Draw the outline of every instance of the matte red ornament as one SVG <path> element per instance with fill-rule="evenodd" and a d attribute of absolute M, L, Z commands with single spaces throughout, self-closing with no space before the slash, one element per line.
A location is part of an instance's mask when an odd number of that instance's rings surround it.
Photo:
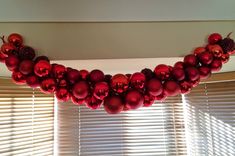
<path fill-rule="evenodd" d="M 157 66 L 156 67 L 154 71 L 155 74 L 157 78 L 161 79 L 162 80 L 167 80 L 170 76 L 170 71 L 169 66 L 162 64 L 161 64 Z"/>
<path fill-rule="evenodd" d="M 211 71 L 215 72 L 220 70 L 222 67 L 222 61 L 218 59 L 214 59 L 212 63 L 210 65 Z"/>
<path fill-rule="evenodd" d="M 188 94 L 192 89 L 192 84 L 190 82 L 186 81 L 183 81 L 179 83 L 180 89 L 182 94 Z"/>
<path fill-rule="evenodd" d="M 204 65 L 209 65 L 213 60 L 213 56 L 211 52 L 205 51 L 207 52 L 204 52 L 198 55 L 199 61 Z"/>
<path fill-rule="evenodd" d="M 79 99 L 72 95 L 71 98 L 71 102 L 72 100 L 73 104 L 77 105 L 81 105 L 85 103 L 85 99 Z"/>
<path fill-rule="evenodd" d="M 207 49 L 212 53 L 215 58 L 220 58 L 222 56 L 223 52 L 222 48 L 218 45 L 216 44 L 214 45 L 207 45 Z"/>
<path fill-rule="evenodd" d="M 193 55 L 197 55 L 196 56 L 204 52 L 206 52 L 206 48 L 204 47 L 198 47 L 196 48 L 195 48 L 193 53 L 195 54 Z"/>
<path fill-rule="evenodd" d="M 132 110 L 140 108 L 142 106 L 143 106 L 144 99 L 143 95 L 139 92 L 135 90 L 131 90 L 129 91 L 128 91 L 126 95 L 125 100 L 126 104 L 125 102 L 126 107 Z"/>
<path fill-rule="evenodd" d="M 44 60 L 50 63 L 50 61 L 48 57 L 46 56 L 38 56 L 35 60 L 34 62 L 36 63 L 40 61 L 40 60 Z"/>
<path fill-rule="evenodd" d="M 103 100 L 104 100 L 104 98 L 108 96 L 109 92 L 109 87 L 107 83 L 105 82 L 99 82 L 95 84 L 94 89 L 93 95 L 98 99 Z"/>
<path fill-rule="evenodd" d="M 73 95 L 77 98 L 80 99 L 85 99 L 88 95 L 89 91 L 89 87 L 87 83 L 88 82 L 82 81 L 78 81 L 80 82 L 77 82 L 74 86 L 72 90 Z"/>
<path fill-rule="evenodd" d="M 5 63 L 6 56 L 0 51 L 0 62 Z"/>
<path fill-rule="evenodd" d="M 49 62 L 44 60 L 41 60 L 37 62 L 34 67 L 34 72 L 37 76 L 42 77 L 47 76 L 49 75 L 51 70 L 51 66 Z"/>
<path fill-rule="evenodd" d="M 21 72 L 17 71 L 13 71 L 12 75 L 12 79 L 14 83 L 20 85 L 25 84 L 26 81 L 25 77 Z"/>
<path fill-rule="evenodd" d="M 104 73 L 100 70 L 96 70 L 98 69 L 91 71 L 90 74 L 90 78 L 91 82 L 95 82 L 93 83 L 104 81 Z"/>
<path fill-rule="evenodd" d="M 89 72 L 86 70 L 80 70 L 80 75 L 83 80 L 87 80 L 88 76 L 89 76 Z"/>
<path fill-rule="evenodd" d="M 50 94 L 54 92 L 56 88 L 56 83 L 54 79 L 52 78 L 48 78 L 44 79 L 41 83 L 40 86 L 41 91 L 45 93 L 46 94 Z"/>
<path fill-rule="evenodd" d="M 21 46 L 23 43 L 23 39 L 21 35 L 16 33 L 11 33 L 13 34 L 10 34 L 8 38 L 8 42 L 12 44 L 17 47 Z"/>
<path fill-rule="evenodd" d="M 154 103 L 155 97 L 150 94 L 145 94 L 144 97 L 144 107 L 148 107 L 152 105 Z"/>
<path fill-rule="evenodd" d="M 31 75 L 26 77 L 26 81 L 27 85 L 33 88 L 39 87 L 40 85 L 39 78 L 35 75 Z"/>
<path fill-rule="evenodd" d="M 124 106 L 124 105 L 121 98 L 118 96 L 110 96 L 112 97 L 107 97 L 104 101 L 104 107 L 105 111 L 109 114 L 117 114 L 121 112 L 123 110 Z"/>
<path fill-rule="evenodd" d="M 80 74 L 78 70 L 74 69 L 70 69 L 69 71 L 67 67 L 67 80 L 72 84 L 76 83 L 79 79 L 80 78 Z"/>
<path fill-rule="evenodd" d="M 20 63 L 19 67 L 19 71 L 25 75 L 31 74 L 33 72 L 34 66 L 34 62 L 31 60 L 24 60 Z"/>
<path fill-rule="evenodd" d="M 13 55 L 8 56 L 5 60 L 5 64 L 10 71 L 12 71 L 18 68 L 18 66 L 20 62 L 20 61 L 17 56 Z"/>
<path fill-rule="evenodd" d="M 185 73 L 183 69 L 179 68 L 173 68 L 172 75 L 173 78 L 178 81 L 181 81 L 185 79 Z"/>
<path fill-rule="evenodd" d="M 25 60 L 25 59 L 29 60 L 33 60 L 35 56 L 36 56 L 35 51 L 32 47 L 26 46 L 24 46 L 20 48 L 19 55 L 20 59 Z"/>
<path fill-rule="evenodd" d="M 177 82 L 176 82 L 172 80 L 169 80 L 165 82 L 164 85 L 164 93 L 168 96 L 177 96 L 175 95 L 179 94 L 180 90 L 180 88 Z"/>
<path fill-rule="evenodd" d="M 174 68 L 177 68 L 184 69 L 184 62 L 180 61 L 179 61 L 174 64 Z"/>
<path fill-rule="evenodd" d="M 62 65 L 56 64 L 58 65 L 54 65 L 52 69 L 52 72 L 55 78 L 60 79 L 64 78 L 65 75 L 67 71 L 66 67 Z"/>
<path fill-rule="evenodd" d="M 187 67 L 185 71 L 187 77 L 190 81 L 194 81 L 198 79 L 199 79 L 200 75 L 200 74 L 197 68 L 193 67 Z"/>
<path fill-rule="evenodd" d="M 229 61 L 230 57 L 231 56 L 227 53 L 223 54 L 222 55 L 220 58 L 223 64 L 227 63 Z"/>
<path fill-rule="evenodd" d="M 145 75 L 146 79 L 147 80 L 151 80 L 149 79 L 153 78 L 154 74 L 152 70 L 148 68 L 144 68 L 146 69 L 141 70 L 141 74 L 142 73 Z"/>
<path fill-rule="evenodd" d="M 215 44 L 219 42 L 221 39 L 222 41 L 222 36 L 218 33 L 211 33 L 213 34 L 209 35 L 208 39 L 208 43 L 211 44 Z"/>
<path fill-rule="evenodd" d="M 91 109 L 94 110 L 99 109 L 102 104 L 103 101 L 98 99 L 93 96 L 88 96 L 90 97 L 87 97 L 85 101 L 86 101 L 86 106 Z"/>
<path fill-rule="evenodd" d="M 136 89 L 143 89 L 145 86 L 146 79 L 144 74 L 140 72 L 137 72 L 133 74 L 132 75 L 130 78 L 130 83 L 131 87 L 135 88 Z"/>
<path fill-rule="evenodd" d="M 211 69 L 209 67 L 205 66 L 202 66 L 198 68 L 200 75 L 200 79 L 208 79 L 211 75 Z"/>
<path fill-rule="evenodd" d="M 155 97 L 155 100 L 160 101 L 164 101 L 167 97 L 167 96 L 163 91 L 161 94 Z"/>
<path fill-rule="evenodd" d="M 148 93 L 154 96 L 156 96 L 160 95 L 163 91 L 163 89 L 161 81 L 155 78 L 152 78 L 152 79 L 148 81 L 147 85 L 146 89 L 147 88 Z"/>
<path fill-rule="evenodd" d="M 70 99 L 70 95 L 69 91 L 65 88 L 60 88 L 56 90 L 56 94 L 55 94 L 57 99 L 59 100 L 57 101 L 64 102 L 65 102 L 69 100 Z"/>
<path fill-rule="evenodd" d="M 14 45 L 10 43 L 4 43 L 3 45 L 2 43 L 1 50 L 2 54 L 6 56 L 7 58 L 7 56 L 15 53 L 16 49 Z"/>
<path fill-rule="evenodd" d="M 184 58 L 184 64 L 187 66 L 197 66 L 198 64 L 198 60 L 196 56 L 192 54 L 188 55 L 187 54 Z"/>
<path fill-rule="evenodd" d="M 113 90 L 118 93 L 122 93 L 128 89 L 128 82 L 129 84 L 128 80 L 127 76 L 126 76 L 122 74 L 118 74 L 114 75 L 111 79 L 111 81 L 110 85 Z"/>

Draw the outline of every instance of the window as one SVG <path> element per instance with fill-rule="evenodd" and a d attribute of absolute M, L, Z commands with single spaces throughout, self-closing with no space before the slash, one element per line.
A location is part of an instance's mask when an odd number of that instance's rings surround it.
<path fill-rule="evenodd" d="M 7 156 L 12 155 L 16 156 L 21 155 L 44 155 L 48 156 L 53 155 L 53 123 L 54 115 L 53 111 L 54 105 L 54 98 L 50 95 L 46 95 L 42 93 L 37 89 L 33 89 L 23 86 L 14 85 L 11 80 L 5 79 L 0 79 L 0 143 L 0 156 Z"/>

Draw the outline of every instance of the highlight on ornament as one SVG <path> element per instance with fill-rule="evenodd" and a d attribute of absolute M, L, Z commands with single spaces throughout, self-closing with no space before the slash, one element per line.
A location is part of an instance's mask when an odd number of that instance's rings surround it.
<path fill-rule="evenodd" d="M 59 101 L 64 102 L 71 100 L 76 105 L 80 105 L 84 104 L 91 109 L 99 109 L 102 103 L 105 111 L 110 114 L 116 114 L 125 111 L 137 109 L 141 107 L 148 107 L 152 105 L 155 100 L 162 101 L 171 96 L 175 96 L 179 94 L 186 94 L 190 92 L 192 88 L 197 86 L 201 80 L 209 78 L 212 72 L 219 71 L 222 67 L 222 65 L 228 62 L 230 55 L 235 54 L 235 47 L 234 40 L 230 38 L 231 33 L 229 33 L 227 37 L 223 38 L 219 33 L 214 33 L 208 36 L 208 43 L 204 46 L 196 47 L 192 54 L 186 55 L 182 61 L 177 62 L 172 66 L 161 64 L 156 66 L 154 70 L 146 68 L 138 72 L 131 74 L 117 74 L 112 76 L 107 74 L 105 75 L 101 70 L 95 69 L 90 72 L 84 69 L 75 69 L 59 64 L 51 64 L 49 58 L 46 56 L 36 56 L 35 50 L 31 47 L 26 45 L 23 41 L 23 37 L 19 34 L 13 33 L 5 40 L 4 36 L 1 38 L 3 43 L 1 47 L 0 56 L 0 62 L 4 63 L 12 74 L 12 81 L 19 85 L 26 84 L 33 88 L 39 87 L 44 94 L 49 94 L 54 93 L 56 97 Z"/>

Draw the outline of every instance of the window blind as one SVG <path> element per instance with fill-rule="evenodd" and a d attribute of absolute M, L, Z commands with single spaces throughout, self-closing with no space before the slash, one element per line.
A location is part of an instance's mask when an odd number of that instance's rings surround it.
<path fill-rule="evenodd" d="M 235 154 L 235 81 L 229 82 L 222 82 L 203 84 L 193 89 L 193 91 L 189 94 L 184 96 L 183 100 L 185 108 L 186 122 L 186 135 L 188 147 L 188 151 L 189 155 L 196 156 L 234 156 Z"/>
<path fill-rule="evenodd" d="M 53 155 L 53 125 L 54 113 L 53 109 L 54 99 L 52 95 L 46 95 L 42 93 L 37 89 L 32 89 L 26 86 L 22 86 L 14 85 L 11 80 L 5 79 L 0 79 L 0 156 L 7 156 L 12 155 L 16 156 L 25 155 L 41 156 L 43 155 L 48 156 Z"/>
<path fill-rule="evenodd" d="M 58 133 L 57 134 L 56 148 L 57 154 L 63 156 L 63 155 L 100 156 L 147 156 L 170 155 L 168 156 L 177 155 L 186 155 L 185 131 L 183 110 L 183 106 L 181 102 L 181 96 L 176 97 L 172 97 L 168 99 L 163 103 L 156 102 L 152 107 L 144 108 L 133 111 L 123 112 L 117 115 L 107 115 L 103 108 L 94 111 L 90 110 L 83 105 L 79 106 L 74 105 L 70 102 L 66 103 L 59 103 L 56 106 L 58 110 L 56 115 Z"/>

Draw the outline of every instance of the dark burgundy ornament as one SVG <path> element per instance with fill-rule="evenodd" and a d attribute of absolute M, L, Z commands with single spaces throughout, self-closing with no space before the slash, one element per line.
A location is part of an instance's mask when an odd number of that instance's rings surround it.
<path fill-rule="evenodd" d="M 183 69 L 179 68 L 173 68 L 172 75 L 173 78 L 178 81 L 181 81 L 185 79 L 185 73 Z"/>
<path fill-rule="evenodd" d="M 205 66 L 202 66 L 198 68 L 200 75 L 200 79 L 208 79 L 211 75 L 211 69 L 209 67 Z"/>
<path fill-rule="evenodd" d="M 21 46 L 23 43 L 23 39 L 21 35 L 16 33 L 11 33 L 13 34 L 10 34 L 8 38 L 8 42 L 12 44 L 17 47 Z"/>
<path fill-rule="evenodd" d="M 62 65 L 56 64 L 58 65 L 54 65 L 52 69 L 52 72 L 55 78 L 60 79 L 64 78 L 65 75 L 67 71 L 66 67 Z"/>
<path fill-rule="evenodd" d="M 130 78 L 130 83 L 131 87 L 135 88 L 136 89 L 143 89 L 145 85 L 146 79 L 144 74 L 139 72 L 137 72 L 133 74 L 132 75 Z"/>
<path fill-rule="evenodd" d="M 45 79 L 41 82 L 40 87 L 41 91 L 45 93 L 46 94 L 50 94 L 54 92 L 56 88 L 56 83 L 54 79 L 52 78 L 48 78 L 46 79 Z"/>
<path fill-rule="evenodd" d="M 194 49 L 194 52 L 193 52 L 195 56 L 196 56 L 204 52 L 206 52 L 206 48 L 204 47 L 198 47 Z"/>
<path fill-rule="evenodd" d="M 90 97 L 87 97 L 85 101 L 86 101 L 86 106 L 91 109 L 94 110 L 99 109 L 102 104 L 103 101 L 98 99 L 93 96 L 88 96 Z"/>
<path fill-rule="evenodd" d="M 117 114 L 121 112 L 123 110 L 124 106 L 124 105 L 121 98 L 118 96 L 110 96 L 112 97 L 107 97 L 104 101 L 104 107 L 105 111 L 109 114 Z"/>
<path fill-rule="evenodd" d="M 78 70 L 74 69 L 70 69 L 70 71 L 67 67 L 67 80 L 72 84 L 76 83 L 79 79 L 80 78 L 80 74 Z"/>
<path fill-rule="evenodd" d="M 211 44 L 215 44 L 219 42 L 221 39 L 222 41 L 222 36 L 218 33 L 211 33 L 213 34 L 209 35 L 208 39 L 208 43 Z"/>
<path fill-rule="evenodd" d="M 13 55 L 8 56 L 5 60 L 5 64 L 10 71 L 12 71 L 18 68 L 18 66 L 20 62 L 20 61 L 17 56 Z"/>
<path fill-rule="evenodd" d="M 193 67 L 187 67 L 185 71 L 187 77 L 190 81 L 194 81 L 198 79 L 199 79 L 200 75 L 200 74 L 197 68 Z"/>
<path fill-rule="evenodd" d="M 180 88 L 177 82 L 176 82 L 172 80 L 169 80 L 165 82 L 164 85 L 164 93 L 168 96 L 177 96 L 175 95 L 179 94 Z"/>
<path fill-rule="evenodd" d="M 163 91 L 163 89 L 161 81 L 155 78 L 152 78 L 152 79 L 148 81 L 147 86 L 148 87 L 146 87 L 149 94 L 155 96 L 156 96 L 160 95 Z"/>
<path fill-rule="evenodd" d="M 213 56 L 211 52 L 205 51 L 207 52 L 202 52 L 202 53 L 198 55 L 199 61 L 204 65 L 209 65 L 213 60 Z"/>
<path fill-rule="evenodd" d="M 97 99 L 104 100 L 104 98 L 108 96 L 109 92 L 109 87 L 107 83 L 105 82 L 99 82 L 95 84 L 94 88 L 93 97 L 94 95 Z"/>
<path fill-rule="evenodd" d="M 112 76 L 112 75 L 107 74 L 106 76 L 105 74 L 105 78 L 104 81 L 108 83 L 110 83 Z"/>
<path fill-rule="evenodd" d="M 12 55 L 15 54 L 16 50 L 15 46 L 13 44 L 9 43 L 4 43 L 3 45 L 2 43 L 1 50 L 2 54 L 7 57 L 8 55 Z"/>
<path fill-rule="evenodd" d="M 144 97 L 144 105 L 142 106 L 147 107 L 148 107 L 152 105 L 154 103 L 155 97 L 150 94 L 145 94 Z"/>
<path fill-rule="evenodd" d="M 31 60 L 24 60 L 20 63 L 19 67 L 19 71 L 25 75 L 31 74 L 33 72 L 34 66 L 34 62 Z"/>
<path fill-rule="evenodd" d="M 60 88 L 56 90 L 56 94 L 55 94 L 57 99 L 59 100 L 57 101 L 64 102 L 65 102 L 69 100 L 70 99 L 70 95 L 69 91 L 65 88 Z"/>
<path fill-rule="evenodd" d="M 35 51 L 32 47 L 28 46 L 24 46 L 20 48 L 19 55 L 20 59 L 25 60 L 33 60 L 36 55 L 35 56 Z"/>
<path fill-rule="evenodd" d="M 179 61 L 174 64 L 174 68 L 177 68 L 184 69 L 184 62 L 180 61 Z"/>
<path fill-rule="evenodd" d="M 26 80 L 25 78 L 26 78 L 21 72 L 17 71 L 13 71 L 12 75 L 12 79 L 14 83 L 20 85 L 25 84 Z"/>
<path fill-rule="evenodd" d="M 35 75 L 31 75 L 26 77 L 26 81 L 27 85 L 33 88 L 39 87 L 40 83 L 39 78 Z"/>
<path fill-rule="evenodd" d="M 50 61 L 48 57 L 46 56 L 38 56 L 35 60 L 34 62 L 36 63 L 40 61 L 41 60 L 42 60 L 46 61 L 50 63 Z"/>
<path fill-rule="evenodd" d="M 34 67 L 34 72 L 37 76 L 42 77 L 48 76 L 49 75 L 51 70 L 51 66 L 49 62 L 44 60 L 41 60 L 37 62 Z"/>
<path fill-rule="evenodd" d="M 87 80 L 88 76 L 89 76 L 89 72 L 86 70 L 80 70 L 80 75 L 83 80 Z"/>
<path fill-rule="evenodd" d="M 127 76 L 126 76 L 122 74 L 118 74 L 114 75 L 111 79 L 111 81 L 110 85 L 113 90 L 118 93 L 122 93 L 128 89 L 128 82 L 129 84 L 128 80 Z"/>
<path fill-rule="evenodd" d="M 96 70 L 98 69 L 91 71 L 90 74 L 90 78 L 91 82 L 97 83 L 98 82 L 104 81 L 104 73 L 100 70 Z"/>
<path fill-rule="evenodd" d="M 79 99 L 72 95 L 71 98 L 71 102 L 72 100 L 73 104 L 77 105 L 81 105 L 85 103 L 85 99 Z"/>
<path fill-rule="evenodd" d="M 125 100 L 126 104 L 125 102 L 126 107 L 132 110 L 137 109 L 142 106 L 143 106 L 144 98 L 142 94 L 136 90 L 132 90 L 128 91 L 126 95 Z"/>
<path fill-rule="evenodd" d="M 156 67 L 154 71 L 155 74 L 157 78 L 161 79 L 162 80 L 167 80 L 170 76 L 170 71 L 169 66 L 162 64 L 161 64 L 157 66 Z"/>
<path fill-rule="evenodd" d="M 226 38 L 225 38 L 218 43 L 221 47 L 223 49 L 224 53 L 230 53 L 235 50 L 235 45 L 234 40 L 230 38 L 230 35 L 233 33 L 229 33 Z"/>
<path fill-rule="evenodd" d="M 77 82 L 74 86 L 72 90 L 73 95 L 77 98 L 80 99 L 85 99 L 88 95 L 89 91 L 89 87 L 87 83 L 88 82 L 82 81 L 78 81 L 80 82 Z"/>
<path fill-rule="evenodd" d="M 143 73 L 145 75 L 146 79 L 147 80 L 151 80 L 149 79 L 153 78 L 154 74 L 152 70 L 148 68 L 146 68 L 142 70 L 141 73 Z"/>
<path fill-rule="evenodd" d="M 184 58 L 184 64 L 187 66 L 197 66 L 198 65 L 198 61 L 196 56 L 192 54 L 188 55 L 187 54 Z"/>
<path fill-rule="evenodd" d="M 222 67 L 222 61 L 218 59 L 214 59 L 212 63 L 210 65 L 211 71 L 215 72 L 220 70 Z"/>
<path fill-rule="evenodd" d="M 179 83 L 180 89 L 182 94 L 188 94 L 192 89 L 192 84 L 190 82 L 186 81 L 183 81 Z"/>

